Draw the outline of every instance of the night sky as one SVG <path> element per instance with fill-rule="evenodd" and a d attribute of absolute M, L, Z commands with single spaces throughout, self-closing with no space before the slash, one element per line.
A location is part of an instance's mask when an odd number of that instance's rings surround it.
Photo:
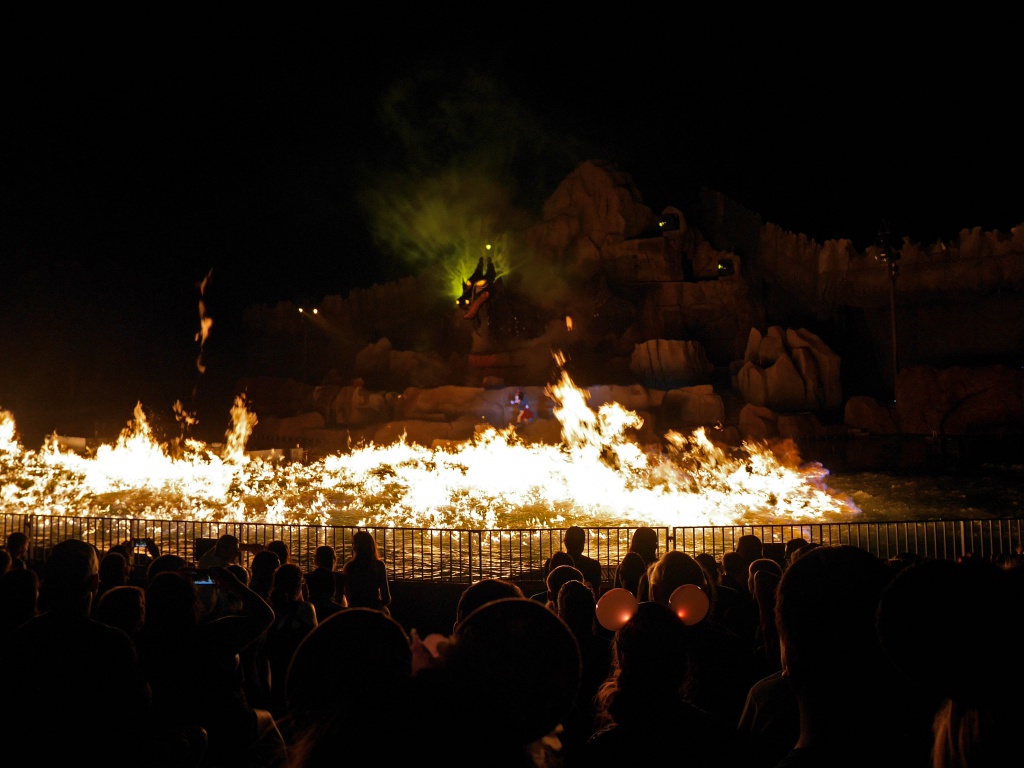
<path fill-rule="evenodd" d="M 150 398 L 159 409 L 195 390 L 199 285 L 209 274 L 205 297 L 217 344 L 232 345 L 246 306 L 283 302 L 308 303 L 409 274 L 417 266 L 416 233 L 388 230 L 379 203 L 438 177 L 483 178 L 508 191 L 507 210 L 536 219 L 545 198 L 580 161 L 605 158 L 632 175 L 647 204 L 657 212 L 669 204 L 685 209 L 701 187 L 716 190 L 775 224 L 818 240 L 849 238 L 863 251 L 885 219 L 893 234 L 928 243 L 974 227 L 1005 230 L 1024 222 L 1024 188 L 1011 175 L 1020 162 L 1019 124 L 1011 107 L 1020 94 L 1004 73 L 1021 71 L 990 38 L 940 56 L 938 40 L 842 39 L 833 29 L 818 42 L 781 35 L 751 46 L 725 35 L 669 35 L 654 17 L 632 29 L 581 30 L 560 26 L 525 36 L 495 27 L 424 35 L 425 15 L 398 28 L 351 29 L 328 42 L 244 47 L 215 38 L 125 43 L 113 36 L 30 35 L 8 50 L 3 89 L 2 281 L 0 292 L 0 404 L 33 430 L 61 428 L 56 413 L 77 413 L 78 425 L 99 410 L 129 419 L 136 400 Z"/>

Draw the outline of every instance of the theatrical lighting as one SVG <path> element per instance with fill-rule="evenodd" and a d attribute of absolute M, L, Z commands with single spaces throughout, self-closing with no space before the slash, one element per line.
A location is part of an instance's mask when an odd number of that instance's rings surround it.
<path fill-rule="evenodd" d="M 893 244 L 892 238 L 887 223 L 883 220 L 880 225 L 875 243 L 877 250 L 875 257 L 888 265 L 889 276 L 890 319 L 891 339 L 893 392 L 895 393 L 896 382 L 898 371 L 898 355 L 895 294 L 896 282 L 899 272 L 898 262 L 901 257 L 900 251 Z"/>
<path fill-rule="evenodd" d="M 678 231 L 680 228 L 680 220 L 677 214 L 668 213 L 670 214 L 665 214 L 658 220 L 657 224 L 659 231 L 663 232 L 674 231 Z"/>

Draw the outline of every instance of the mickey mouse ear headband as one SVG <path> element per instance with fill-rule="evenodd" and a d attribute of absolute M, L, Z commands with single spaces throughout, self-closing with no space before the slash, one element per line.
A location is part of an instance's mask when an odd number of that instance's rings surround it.
<path fill-rule="evenodd" d="M 623 588 L 614 588 L 604 593 L 596 605 L 596 615 L 601 626 L 610 631 L 616 631 L 628 622 L 637 611 L 638 601 L 632 593 Z M 709 598 L 701 588 L 692 584 L 685 584 L 674 590 L 669 599 L 669 607 L 684 623 L 691 626 L 700 622 L 706 617 L 710 607 Z"/>
<path fill-rule="evenodd" d="M 637 611 L 638 603 L 637 599 L 629 590 L 622 588 L 614 588 L 605 592 L 598 601 L 596 607 L 596 616 L 602 627 L 609 631 L 616 631 L 628 622 Z"/>
<path fill-rule="evenodd" d="M 699 586 L 692 584 L 684 584 L 674 590 L 669 599 L 669 606 L 687 626 L 691 626 L 697 624 L 705 618 L 710 608 L 710 602 L 706 593 Z"/>

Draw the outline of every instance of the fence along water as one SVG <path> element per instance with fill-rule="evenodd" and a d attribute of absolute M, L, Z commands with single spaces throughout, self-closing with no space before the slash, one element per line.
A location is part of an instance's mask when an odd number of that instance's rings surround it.
<path fill-rule="evenodd" d="M 989 557 L 1022 550 L 1024 519 L 1006 519 L 768 524 L 688 527 L 656 527 L 660 553 L 675 548 L 691 554 L 706 552 L 718 556 L 732 549 L 741 535 L 755 534 L 764 542 L 782 543 L 797 537 L 824 544 L 847 544 L 859 547 L 885 559 L 906 553 L 941 559 L 956 559 L 968 553 Z M 153 539 L 162 554 L 172 553 L 194 562 L 221 534 L 230 533 L 247 542 L 265 543 L 277 539 L 287 542 L 293 562 L 308 571 L 318 545 L 333 545 L 341 561 L 350 553 L 351 536 L 359 527 L 347 526 L 137 519 L 118 517 L 69 517 L 2 513 L 3 537 L 18 529 L 28 534 L 30 561 L 41 565 L 54 544 L 70 537 L 93 543 L 101 553 L 125 540 Z M 483 529 L 438 529 L 395 527 L 366 527 L 374 536 L 392 579 L 469 583 L 480 579 L 496 577 L 526 580 L 537 579 L 544 560 L 562 547 L 565 528 Z M 634 527 L 588 527 L 587 553 L 611 573 L 628 550 Z"/>

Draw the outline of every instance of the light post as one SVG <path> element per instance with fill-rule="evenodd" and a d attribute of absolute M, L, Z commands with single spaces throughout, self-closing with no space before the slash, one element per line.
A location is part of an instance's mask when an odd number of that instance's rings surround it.
<path fill-rule="evenodd" d="M 900 251 L 894 247 L 888 225 L 882 220 L 876 241 L 877 251 L 876 258 L 888 264 L 889 280 L 890 318 L 893 392 L 895 401 L 896 382 L 898 371 L 898 355 L 895 294 L 896 282 L 899 272 Z"/>
<path fill-rule="evenodd" d="M 308 380 L 308 331 L 310 320 L 306 311 L 303 307 L 299 307 L 298 311 L 301 316 L 303 335 L 302 376 L 303 383 Z M 318 308 L 313 308 L 310 312 L 314 315 L 318 314 Z"/>

